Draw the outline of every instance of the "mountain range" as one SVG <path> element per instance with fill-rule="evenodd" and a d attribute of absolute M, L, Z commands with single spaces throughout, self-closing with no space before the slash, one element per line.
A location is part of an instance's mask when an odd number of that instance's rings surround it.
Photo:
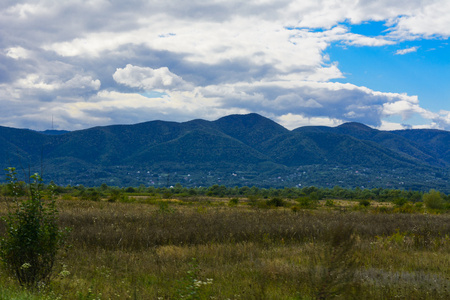
<path fill-rule="evenodd" d="M 322 186 L 364 187 L 368 188 L 383 187 L 422 190 L 433 188 L 448 192 L 450 188 L 449 178 L 450 170 L 450 131 L 418 129 L 391 131 L 380 131 L 359 123 L 346 123 L 336 127 L 310 126 L 289 130 L 265 117 L 253 113 L 245 115 L 230 115 L 214 121 L 196 120 L 181 123 L 162 121 L 153 121 L 131 125 L 116 125 L 97 127 L 72 132 L 51 130 L 42 132 L 0 126 L 0 163 L 3 168 L 14 166 L 22 169 L 42 172 L 45 179 L 52 180 L 61 185 L 76 184 L 95 186 L 105 183 L 109 185 L 126 186 L 148 185 L 165 186 L 180 183 L 185 186 L 201 186 L 219 184 L 234 186 L 254 185 L 267 187 L 305 186 L 309 185 Z"/>

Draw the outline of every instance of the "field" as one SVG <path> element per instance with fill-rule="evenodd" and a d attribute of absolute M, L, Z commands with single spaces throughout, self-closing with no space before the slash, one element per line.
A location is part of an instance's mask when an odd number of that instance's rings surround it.
<path fill-rule="evenodd" d="M 31 293 L 21 290 L 13 279 L 0 270 L 0 299 L 333 299 L 450 299 L 450 214 L 425 209 L 419 205 L 405 204 L 408 209 L 400 209 L 392 204 L 372 201 L 366 206 L 356 201 L 320 201 L 308 206 L 294 199 L 280 199 L 274 200 L 199 196 L 167 199 L 143 196 L 128 197 L 126 202 L 90 201 L 68 196 L 58 202 L 60 226 L 72 228 L 68 238 L 69 248 L 60 253 L 51 284 L 38 292 Z M 1 215 L 7 214 L 8 199 L 4 198 L 0 204 Z M 5 230 L 2 222 L 0 233 Z"/>

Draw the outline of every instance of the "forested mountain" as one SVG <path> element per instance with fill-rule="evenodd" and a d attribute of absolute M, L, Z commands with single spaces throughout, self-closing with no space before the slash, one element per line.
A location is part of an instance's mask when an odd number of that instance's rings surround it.
<path fill-rule="evenodd" d="M 302 127 L 291 131 L 272 121 L 257 114 L 227 116 L 215 121 L 195 120 L 183 123 L 159 121 L 154 121 L 131 125 L 118 125 L 99 127 L 70 132 L 37 132 L 29 130 L 0 127 L 0 163 L 3 168 L 14 166 L 40 172 L 42 166 L 44 177 L 63 185 L 70 184 L 99 185 L 104 182 L 110 185 L 165 185 L 179 183 L 189 186 L 218 184 L 235 185 L 255 185 L 269 187 L 309 185 L 354 187 L 359 186 L 422 189 L 437 188 L 443 191 L 450 190 L 449 178 L 450 162 L 450 132 L 435 130 L 380 131 L 358 123 L 348 123 L 335 127 L 313 126 Z"/>

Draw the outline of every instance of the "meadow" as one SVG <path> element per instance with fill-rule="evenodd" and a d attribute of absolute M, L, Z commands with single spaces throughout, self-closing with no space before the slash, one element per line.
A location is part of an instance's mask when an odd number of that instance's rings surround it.
<path fill-rule="evenodd" d="M 270 197 L 266 199 L 254 197 L 220 197 L 199 195 L 178 197 L 171 195 L 124 193 L 115 196 L 111 194 L 93 201 L 79 195 L 60 195 L 57 202 L 60 226 L 72 228 L 67 241 L 70 246 L 59 253 L 51 283 L 36 293 L 21 289 L 12 277 L 0 269 L 0 299 L 395 299 L 450 299 L 450 216 L 446 209 L 436 210 L 427 208 L 422 202 L 412 203 L 405 201 L 398 203 L 372 201 Z M 7 215 L 9 198 L 5 196 L 0 203 L 0 215 Z M 0 226 L 0 235 L 6 231 L 3 222 Z"/>

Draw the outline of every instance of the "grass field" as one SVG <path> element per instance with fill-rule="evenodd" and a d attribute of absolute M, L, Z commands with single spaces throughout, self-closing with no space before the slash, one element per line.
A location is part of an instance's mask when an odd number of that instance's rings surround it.
<path fill-rule="evenodd" d="M 13 278 L 0 271 L 0 299 L 335 299 L 450 299 L 450 214 L 441 214 L 411 205 L 399 210 L 390 203 L 378 203 L 374 201 L 367 207 L 354 201 L 322 201 L 314 206 L 306 207 L 294 200 L 283 199 L 282 207 L 271 206 L 269 201 L 202 197 L 175 199 L 157 199 L 141 196 L 128 199 L 128 203 L 80 200 L 75 198 L 58 201 L 61 226 L 73 228 L 67 240 L 71 247 L 60 253 L 51 284 L 40 292 L 30 293 L 19 288 Z M 0 214 L 5 215 L 7 211 L 7 200 L 3 199 L 0 205 Z M 4 232 L 3 222 L 0 231 Z"/>

